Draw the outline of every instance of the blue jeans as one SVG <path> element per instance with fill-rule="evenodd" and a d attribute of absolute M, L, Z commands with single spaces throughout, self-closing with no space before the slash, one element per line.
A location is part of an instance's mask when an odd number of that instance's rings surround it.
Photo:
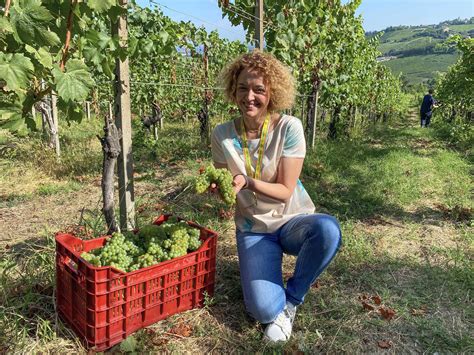
<path fill-rule="evenodd" d="M 429 127 L 432 114 L 431 110 L 430 112 L 425 112 L 427 113 L 420 112 L 421 122 L 421 127 Z"/>
<path fill-rule="evenodd" d="M 306 294 L 319 275 L 323 272 L 335 255 L 341 243 L 341 232 L 338 223 L 334 217 L 323 214 L 307 214 L 294 217 L 274 233 L 258 233 L 237 231 L 237 243 L 241 281 L 245 306 L 250 315 L 262 323 L 271 323 L 283 309 L 287 300 L 296 305 L 302 304 Z M 296 264 L 293 276 L 287 280 L 286 290 L 283 283 L 282 268 L 282 261 L 283 253 L 297 256 Z"/>

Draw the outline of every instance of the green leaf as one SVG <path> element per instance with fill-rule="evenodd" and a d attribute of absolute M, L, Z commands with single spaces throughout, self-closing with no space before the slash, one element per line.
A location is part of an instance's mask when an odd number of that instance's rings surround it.
<path fill-rule="evenodd" d="M 13 31 L 13 29 L 10 23 L 7 18 L 3 17 L 0 17 L 0 33 L 12 33 Z"/>
<path fill-rule="evenodd" d="M 0 122 L 17 119 L 22 116 L 21 115 L 22 107 L 18 102 L 13 102 L 15 103 L 10 102 L 0 101 Z"/>
<path fill-rule="evenodd" d="M 287 35 L 283 34 L 276 37 L 276 42 L 280 44 L 285 50 L 288 50 L 289 48 L 288 38 Z"/>
<path fill-rule="evenodd" d="M 116 0 L 88 0 L 87 3 L 89 7 L 93 10 L 97 12 L 102 12 L 110 9 L 112 6 L 116 5 Z"/>
<path fill-rule="evenodd" d="M 41 64 L 45 67 L 49 69 L 51 69 L 53 65 L 52 58 L 51 54 L 43 47 L 41 47 L 38 51 L 36 57 Z"/>
<path fill-rule="evenodd" d="M 160 31 L 159 34 L 159 36 L 163 44 L 167 44 L 166 43 L 169 37 L 169 35 L 167 31 Z"/>
<path fill-rule="evenodd" d="M 22 115 L 15 115 L 14 117 L 9 120 L 5 122 L 2 122 L 0 126 L 3 130 L 4 129 L 14 132 L 15 132 L 19 130 L 24 127 L 24 119 L 20 116 Z"/>
<path fill-rule="evenodd" d="M 58 99 L 57 105 L 58 109 L 64 114 L 63 116 L 65 117 L 68 122 L 73 121 L 77 122 L 81 122 L 85 115 L 82 105 L 74 102 L 66 102 L 60 98 Z"/>
<path fill-rule="evenodd" d="M 57 34 L 48 30 L 47 26 L 48 26 L 53 17 L 50 12 L 46 8 L 42 6 L 40 0 L 28 0 L 30 1 L 15 2 L 11 10 L 11 23 L 13 30 L 16 39 L 28 44 L 35 45 L 45 45 L 50 46 L 61 44 Z"/>
<path fill-rule="evenodd" d="M 67 62 L 65 69 L 65 72 L 61 72 L 59 68 L 54 68 L 52 72 L 58 94 L 65 102 L 74 101 L 82 101 L 86 100 L 92 87 L 93 87 L 94 83 L 86 65 L 80 60 L 76 59 L 72 59 Z"/>
<path fill-rule="evenodd" d="M 279 13 L 278 13 L 276 17 L 277 21 L 277 22 L 280 26 L 284 26 L 285 22 L 285 15 L 281 12 Z"/>
<path fill-rule="evenodd" d="M 33 72 L 34 68 L 32 63 L 30 59 L 26 57 L 22 54 L 8 54 L 0 53 L 0 81 L 6 81 L 6 87 L 4 87 L 4 90 L 9 91 L 15 91 L 19 90 L 26 89 L 29 83 L 29 81 L 33 76 Z"/>
<path fill-rule="evenodd" d="M 137 49 L 138 39 L 135 37 L 131 37 L 128 44 L 128 50 L 129 56 L 133 57 Z"/>
<path fill-rule="evenodd" d="M 83 53 L 84 57 L 88 62 L 92 62 L 94 65 L 99 66 L 104 60 L 104 56 L 100 50 L 97 48 L 88 46 L 84 48 Z"/>
<path fill-rule="evenodd" d="M 111 42 L 111 37 L 106 34 L 106 33 L 95 31 L 96 30 L 91 30 L 85 36 L 88 41 L 91 45 L 92 46 L 96 47 L 97 46 L 101 49 L 105 49 L 109 44 L 110 40 Z"/>
<path fill-rule="evenodd" d="M 52 68 L 52 57 L 48 50 L 44 47 L 40 47 L 39 50 L 37 50 L 31 46 L 27 45 L 25 45 L 25 50 L 30 53 L 34 55 L 34 56 L 43 67 L 50 69 Z"/>
<path fill-rule="evenodd" d="M 28 116 L 27 116 L 24 118 L 24 122 L 29 130 L 32 131 L 36 131 L 37 129 L 36 122 L 32 117 Z"/>
<path fill-rule="evenodd" d="M 114 78 L 114 74 L 112 70 L 108 61 L 106 60 L 104 60 L 101 66 L 103 71 L 105 75 L 112 79 Z"/>
<path fill-rule="evenodd" d="M 130 334 L 120 345 L 120 350 L 124 352 L 134 352 L 136 351 L 137 343 L 136 339 L 131 335 Z"/>
<path fill-rule="evenodd" d="M 283 51 L 282 53 L 281 51 L 281 56 L 283 60 L 287 63 L 291 62 L 291 58 L 288 52 L 287 51 Z"/>
<path fill-rule="evenodd" d="M 148 54 L 153 50 L 154 45 L 152 40 L 148 39 L 145 39 L 141 41 L 141 45 L 142 51 Z"/>
<path fill-rule="evenodd" d="M 128 56 L 128 49 L 125 47 L 119 47 L 115 52 L 118 56 L 121 61 L 124 61 Z"/>

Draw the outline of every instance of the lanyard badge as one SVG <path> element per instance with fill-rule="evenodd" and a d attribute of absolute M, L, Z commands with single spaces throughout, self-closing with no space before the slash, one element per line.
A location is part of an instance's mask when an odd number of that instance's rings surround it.
<path fill-rule="evenodd" d="M 261 179 L 262 167 L 263 156 L 265 147 L 265 144 L 268 133 L 270 118 L 270 114 L 267 115 L 263 124 L 262 131 L 260 137 L 258 152 L 258 156 L 255 168 L 255 170 L 252 169 L 252 165 L 247 141 L 243 117 L 241 120 L 241 136 L 245 166 L 247 175 L 255 179 L 259 180 Z M 256 204 L 256 197 L 255 193 L 253 193 Z"/>

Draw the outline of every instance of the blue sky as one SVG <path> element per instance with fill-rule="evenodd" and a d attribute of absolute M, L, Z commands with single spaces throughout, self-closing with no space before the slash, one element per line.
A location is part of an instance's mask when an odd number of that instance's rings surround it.
<path fill-rule="evenodd" d="M 357 14 L 363 15 L 365 31 L 381 30 L 389 26 L 406 25 L 436 24 L 444 20 L 459 18 L 469 18 L 474 16 L 474 0 L 363 0 Z M 231 25 L 226 19 L 222 19 L 221 12 L 215 0 L 136 0 L 140 6 L 157 6 L 161 8 L 164 14 L 177 21 L 190 21 L 199 26 L 204 25 L 208 31 L 217 29 L 222 36 L 233 40 L 238 39 L 243 40 L 245 37 L 243 29 Z"/>

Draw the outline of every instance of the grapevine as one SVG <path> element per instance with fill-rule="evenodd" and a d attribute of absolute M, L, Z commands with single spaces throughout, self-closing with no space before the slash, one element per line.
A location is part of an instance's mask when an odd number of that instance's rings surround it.
<path fill-rule="evenodd" d="M 227 205 L 231 206 L 235 204 L 236 196 L 235 192 L 232 185 L 233 177 L 227 169 L 217 169 L 212 165 L 208 165 L 202 172 L 200 175 L 195 178 L 195 188 L 196 192 L 200 194 L 205 192 L 210 188 L 212 184 L 216 184 L 220 193 L 222 198 Z"/>
<path fill-rule="evenodd" d="M 125 234 L 115 233 L 109 238 L 104 246 L 93 250 L 89 252 L 84 252 L 80 255 L 84 260 L 97 267 L 106 266 L 112 266 L 122 271 L 127 272 L 154 265 L 158 263 L 185 255 L 190 251 L 195 251 L 201 246 L 200 233 L 199 229 L 191 227 L 185 222 L 172 217 L 161 225 L 150 225 L 144 226 L 137 234 L 129 233 Z"/>

